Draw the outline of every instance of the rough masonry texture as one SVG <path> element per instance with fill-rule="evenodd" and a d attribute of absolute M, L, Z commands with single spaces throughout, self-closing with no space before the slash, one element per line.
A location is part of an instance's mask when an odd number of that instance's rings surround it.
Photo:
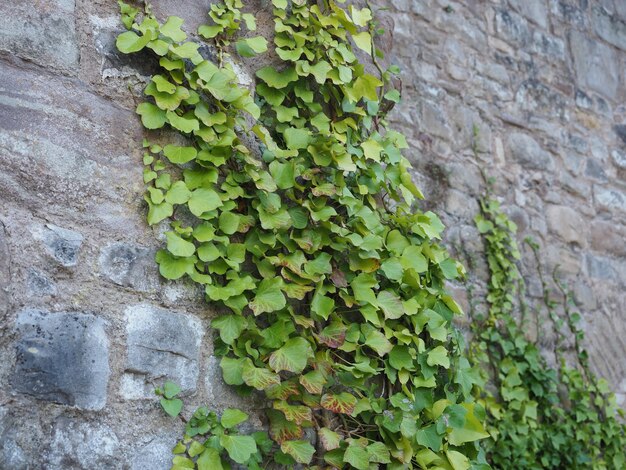
<path fill-rule="evenodd" d="M 156 62 L 148 55 L 128 57 L 115 51 L 115 37 L 122 29 L 113 0 L 27 0 L 0 3 L 0 319 L 0 469 L 116 469 L 157 470 L 169 468 L 169 453 L 183 424 L 164 416 L 151 392 L 168 377 L 180 382 L 190 409 L 203 403 L 217 409 L 238 405 L 252 412 L 263 407 L 262 399 L 237 397 L 223 382 L 208 326 L 216 312 L 193 286 L 160 280 L 152 257 L 162 242 L 162 227 L 150 228 L 145 223 L 141 155 L 142 128 L 133 108 Z M 607 379 L 626 407 L 626 178 L 626 6 L 623 0 L 400 0 L 380 1 L 382 23 L 389 31 L 380 41 L 389 61 L 402 66 L 403 102 L 392 113 L 393 126 L 407 134 L 415 175 L 428 198 L 424 207 L 437 211 L 447 224 L 447 246 L 478 254 L 471 281 L 481 288 L 487 271 L 479 256 L 482 245 L 472 221 L 483 186 L 481 170 L 495 178 L 495 191 L 524 236 L 531 235 L 539 242 L 547 273 L 559 265 L 559 273 L 574 289 L 595 371 Z M 185 18 L 188 33 L 202 23 L 210 0 L 153 0 L 154 10 L 162 18 L 174 14 Z M 263 35 L 272 29 L 270 1 L 244 1 L 247 10 L 254 12 Z M 524 249 L 522 269 L 537 303 L 541 295 L 532 254 Z M 532 334 L 549 350 L 552 336 L 545 321 Z M 259 66 L 258 59 L 239 60 L 242 80 Z M 463 286 L 451 286 L 459 299 L 465 301 Z"/>

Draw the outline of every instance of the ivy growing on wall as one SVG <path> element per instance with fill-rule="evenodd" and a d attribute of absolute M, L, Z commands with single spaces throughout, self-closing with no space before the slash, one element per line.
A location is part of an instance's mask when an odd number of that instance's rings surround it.
<path fill-rule="evenodd" d="M 400 96 L 389 84 L 395 69 L 382 70 L 377 62 L 376 27 L 370 8 L 340 7 L 335 1 L 273 0 L 275 52 L 283 64 L 258 69 L 255 94 L 239 84 L 231 54 L 247 57 L 267 50 L 263 37 L 240 38 L 240 29 L 255 30 L 254 18 L 241 12 L 241 1 L 230 0 L 211 6 L 210 22 L 197 30 L 210 47 L 188 38 L 176 16 L 160 24 L 147 8 L 140 10 L 120 2 L 126 32 L 118 36 L 117 47 L 125 54 L 147 49 L 157 56 L 161 69 L 145 88 L 146 101 L 136 108 L 146 128 L 174 131 L 185 138 L 163 146 L 145 142 L 148 223 L 170 220 L 166 247 L 157 254 L 161 274 L 168 279 L 186 278 L 202 286 L 208 300 L 228 309 L 211 323 L 219 333 L 215 346 L 226 382 L 242 392 L 261 391 L 269 400 L 269 432 L 246 436 L 232 430 L 246 416 L 231 409 L 226 419 L 201 408 L 188 424 L 186 436 L 176 448 L 175 468 L 219 468 L 233 461 L 254 469 L 269 461 L 288 466 L 296 463 L 343 468 L 438 468 L 460 470 L 485 467 L 477 442 L 487 436 L 481 423 L 485 410 L 470 398 L 476 372 L 462 355 L 462 339 L 450 324 L 462 312 L 443 285 L 464 272 L 439 243 L 443 226 L 435 213 L 416 210 L 411 203 L 422 196 L 411 180 L 403 150 L 409 148 L 403 135 L 388 128 L 384 116 Z M 371 57 L 378 73 L 372 75 L 356 58 L 353 46 Z"/>
<path fill-rule="evenodd" d="M 542 273 L 537 244 L 528 238 L 525 242 L 534 255 L 537 266 L 537 275 L 544 291 L 543 308 L 549 324 L 542 324 L 541 307 L 531 308 L 525 294 L 524 282 L 517 267 L 520 254 L 515 238 L 516 226 L 501 209 L 497 200 L 488 194 L 481 202 L 481 214 L 476 217 L 476 225 L 484 239 L 490 276 L 486 301 L 489 305 L 488 316 L 472 315 L 475 339 L 472 349 L 474 362 L 484 365 L 485 377 L 495 387 L 475 388 L 477 399 L 487 410 L 487 428 L 492 437 L 482 442 L 493 468 L 505 469 L 514 463 L 517 469 L 622 469 L 626 467 L 626 428 L 623 423 L 623 412 L 615 407 L 614 398 L 605 382 L 596 378 L 590 371 L 587 354 L 582 345 L 583 331 L 577 326 L 581 316 L 572 310 L 572 298 L 566 287 L 554 274 L 551 286 Z M 553 351 L 557 364 L 556 368 L 550 367 L 538 345 L 538 338 L 530 339 L 528 332 L 534 328 L 538 335 L 551 326 L 556 338 Z M 573 338 L 573 367 L 566 360 L 564 343 L 566 338 Z"/>

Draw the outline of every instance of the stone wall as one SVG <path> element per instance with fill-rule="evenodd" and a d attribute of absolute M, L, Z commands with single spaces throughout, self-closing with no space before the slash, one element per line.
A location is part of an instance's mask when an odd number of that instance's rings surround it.
<path fill-rule="evenodd" d="M 232 405 L 253 411 L 263 406 L 257 399 L 237 397 L 222 383 L 208 328 L 213 309 L 200 301 L 202 293 L 183 283 L 161 281 L 152 258 L 161 241 L 162 228 L 150 229 L 145 222 L 140 144 L 143 132 L 133 109 L 154 63 L 147 57 L 125 57 L 114 50 L 115 35 L 121 31 L 114 0 L 25 0 L 0 4 L 0 359 L 0 469 L 165 469 L 182 422 L 165 418 L 153 396 L 153 388 L 168 377 L 182 385 L 190 406 L 205 404 L 217 409 Z M 431 208 L 444 215 L 449 245 L 478 253 L 482 246 L 472 222 L 483 185 L 481 169 L 496 178 L 495 190 L 522 232 L 539 240 L 546 270 L 556 266 L 573 288 L 583 316 L 594 369 L 609 380 L 622 402 L 626 396 L 626 319 L 622 309 L 626 284 L 626 4 L 621 0 L 467 0 L 462 2 L 429 0 L 378 1 L 389 8 L 381 17 L 390 32 L 383 45 L 403 70 L 404 102 L 393 113 L 394 124 L 408 135 L 412 148 L 408 155 Z M 203 21 L 210 0 L 154 0 L 155 11 L 161 16 L 174 13 L 187 19 L 189 32 Z M 267 0 L 244 1 L 266 32 L 272 15 Z M 523 263 L 533 297 L 541 295 L 531 254 L 525 251 Z M 477 263 L 474 282 L 484 281 L 485 266 Z M 548 345 L 551 336 L 547 327 L 537 332 Z M 465 292 L 459 285 L 454 289 L 462 300 Z"/>

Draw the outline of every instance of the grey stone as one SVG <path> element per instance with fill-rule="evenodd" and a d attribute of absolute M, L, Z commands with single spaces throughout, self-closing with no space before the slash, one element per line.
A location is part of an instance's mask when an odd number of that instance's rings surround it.
<path fill-rule="evenodd" d="M 80 233 L 50 224 L 48 224 L 43 234 L 43 241 L 48 252 L 59 264 L 65 267 L 71 267 L 76 265 L 78 261 L 79 250 L 83 241 L 83 237 Z"/>
<path fill-rule="evenodd" d="M 565 45 L 564 41 L 556 37 L 545 34 L 539 31 L 535 31 L 533 34 L 533 50 L 547 56 L 561 60 L 565 60 Z"/>
<path fill-rule="evenodd" d="M 516 132 L 509 134 L 508 143 L 509 152 L 514 161 L 529 169 L 542 170 L 551 170 L 553 166 L 553 161 L 552 157 L 547 151 L 543 150 L 537 142 L 529 135 Z"/>
<path fill-rule="evenodd" d="M 592 8 L 592 20 L 594 29 L 597 35 L 609 43 L 625 51 L 626 51 L 626 22 L 613 15 L 610 15 L 604 8 L 598 7 Z"/>
<path fill-rule="evenodd" d="M 625 145 L 626 143 L 626 125 L 616 125 L 612 127 L 617 136 L 622 140 Z"/>
<path fill-rule="evenodd" d="M 202 323 L 193 316 L 162 309 L 145 304 L 130 306 L 126 311 L 127 352 L 126 372 L 122 380 L 122 395 L 128 399 L 140 399 L 154 396 L 154 379 L 168 379 L 178 384 L 184 392 L 195 391 L 199 370 L 199 356 L 201 341 L 204 333 Z"/>
<path fill-rule="evenodd" d="M 586 25 L 586 17 L 583 9 L 578 6 L 572 5 L 572 3 L 578 3 L 571 0 L 551 0 L 551 11 L 555 16 L 568 25 L 575 25 L 582 28 Z M 580 5 L 586 7 L 586 0 L 583 0 L 584 5 Z"/>
<path fill-rule="evenodd" d="M 599 220 L 595 220 L 590 223 L 590 240 L 591 246 L 595 251 L 613 254 L 619 256 L 626 256 L 626 228 L 618 223 Z"/>
<path fill-rule="evenodd" d="M 531 37 L 531 32 L 526 20 L 522 17 L 507 9 L 497 9 L 495 15 L 496 25 L 496 29 L 500 36 L 514 44 L 522 47 L 530 43 Z"/>
<path fill-rule="evenodd" d="M 574 66 L 577 80 L 580 86 L 594 91 L 610 99 L 616 98 L 619 84 L 619 73 L 617 57 L 613 49 L 597 41 L 590 39 L 582 33 L 574 30 L 570 32 L 569 39 L 574 61 Z"/>
<path fill-rule="evenodd" d="M 447 140 L 451 139 L 451 130 L 448 124 L 448 119 L 443 109 L 434 103 L 424 101 L 420 103 L 420 125 L 423 132 Z"/>
<path fill-rule="evenodd" d="M 19 311 L 15 327 L 17 338 L 15 345 L 17 352 L 17 360 L 14 372 L 11 378 L 13 389 L 17 392 L 33 396 L 38 399 L 90 410 L 99 410 L 104 407 L 107 399 L 107 387 L 109 376 L 108 342 L 104 328 L 104 320 L 89 314 L 66 312 L 54 313 L 33 309 Z"/>
<path fill-rule="evenodd" d="M 612 160 L 615 166 L 619 168 L 619 169 L 626 170 L 626 153 L 616 150 L 614 150 L 611 154 Z"/>
<path fill-rule="evenodd" d="M 153 251 L 147 248 L 124 243 L 114 243 L 102 249 L 99 259 L 100 271 L 105 277 L 114 283 L 121 286 L 130 287 L 136 290 L 144 292 L 154 290 L 158 284 L 158 274 Z"/>
<path fill-rule="evenodd" d="M 570 207 L 559 205 L 549 205 L 546 209 L 546 217 L 548 225 L 550 231 L 554 233 L 568 243 L 575 243 L 583 247 L 586 243 L 584 231 L 585 224 L 583 219 L 575 210 Z"/>
<path fill-rule="evenodd" d="M 49 66 L 67 71 L 76 75 L 79 61 L 79 48 L 76 37 L 74 16 L 74 0 L 24 0 L 17 2 L 4 1 L 0 5 L 0 50 L 6 51 L 19 57 L 27 59 L 45 67 Z"/>
<path fill-rule="evenodd" d="M 130 470 L 169 470 L 172 465 L 172 450 L 177 440 L 177 436 L 170 436 L 165 435 L 159 436 L 152 439 L 147 443 L 142 446 L 135 452 L 130 465 Z"/>
<path fill-rule="evenodd" d="M 585 174 L 588 176 L 601 181 L 607 181 L 607 176 L 602 163 L 595 159 L 589 158 L 586 163 L 586 167 Z"/>
<path fill-rule="evenodd" d="M 587 268 L 589 275 L 593 278 L 605 280 L 611 280 L 615 281 L 617 278 L 617 272 L 611 260 L 607 258 L 591 254 L 587 254 L 586 258 L 587 264 Z"/>
<path fill-rule="evenodd" d="M 521 13 L 524 16 L 544 29 L 547 29 L 548 23 L 548 11 L 545 0 L 527 0 L 523 1 L 512 1 L 511 6 Z"/>
<path fill-rule="evenodd" d="M 47 451 L 47 468 L 54 469 L 64 469 L 81 470 L 104 469 L 119 470 L 123 468 L 119 439 L 112 429 L 106 425 L 97 423 L 78 422 L 66 417 L 60 417 L 54 424 L 53 436 Z"/>
<path fill-rule="evenodd" d="M 626 196 L 623 191 L 616 188 L 609 188 L 596 185 L 594 188 L 594 198 L 597 206 L 603 209 L 610 210 L 622 211 L 622 212 L 626 211 Z"/>
<path fill-rule="evenodd" d="M 17 430 L 13 426 L 13 428 L 6 429 L 4 433 L 0 433 L 0 468 L 4 468 L 14 470 L 26 470 L 29 468 L 28 463 L 28 457 L 16 440 L 16 435 Z"/>
<path fill-rule="evenodd" d="M 48 295 L 56 295 L 56 287 L 45 274 L 32 268 L 28 270 L 27 280 L 27 284 L 29 292 L 33 295 L 45 296 Z"/>

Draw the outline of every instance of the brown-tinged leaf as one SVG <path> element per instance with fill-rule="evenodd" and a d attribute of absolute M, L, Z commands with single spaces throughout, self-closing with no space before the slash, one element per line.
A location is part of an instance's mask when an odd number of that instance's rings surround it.
<path fill-rule="evenodd" d="M 346 392 L 343 392 L 339 394 L 325 394 L 322 398 L 320 403 L 322 407 L 335 413 L 352 414 L 352 413 L 358 400 L 354 396 Z"/>
<path fill-rule="evenodd" d="M 299 380 L 303 387 L 311 394 L 318 395 L 322 393 L 324 384 L 326 383 L 326 379 L 324 375 L 321 370 L 313 370 L 304 375 L 300 376 Z"/>
<path fill-rule="evenodd" d="M 322 330 L 322 332 L 316 337 L 320 342 L 331 348 L 339 348 L 344 344 L 346 335 L 347 327 L 341 323 L 337 322 L 333 322 Z"/>
<path fill-rule="evenodd" d="M 323 446 L 326 451 L 330 451 L 336 449 L 340 447 L 341 437 L 339 434 L 329 429 L 330 428 L 323 427 L 318 431 L 318 435 Z"/>
<path fill-rule="evenodd" d="M 283 413 L 275 410 L 268 410 L 267 413 L 270 423 L 269 432 L 272 439 L 279 444 L 285 441 L 299 439 L 303 436 L 303 429 L 294 422 L 287 421 Z"/>
<path fill-rule="evenodd" d="M 291 422 L 294 422 L 299 425 L 306 423 L 310 423 L 313 419 L 312 410 L 305 406 L 295 405 L 291 405 L 285 401 L 281 400 L 279 401 L 275 401 L 273 404 L 274 409 L 281 411 L 285 416 L 286 419 Z"/>

